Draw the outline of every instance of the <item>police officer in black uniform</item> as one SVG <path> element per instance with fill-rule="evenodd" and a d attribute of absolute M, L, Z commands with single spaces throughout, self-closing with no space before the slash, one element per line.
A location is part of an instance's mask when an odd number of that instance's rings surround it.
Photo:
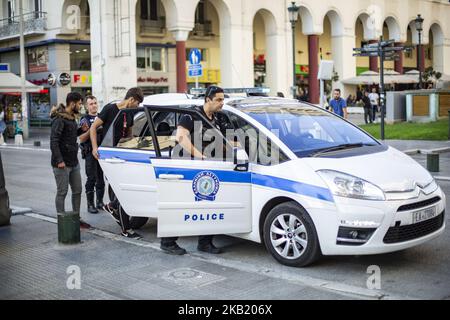
<path fill-rule="evenodd" d="M 96 160 L 92 154 L 92 145 L 91 145 L 89 129 L 97 117 L 98 108 L 97 99 L 93 96 L 89 95 L 85 97 L 87 112 L 80 121 L 80 126 L 85 133 L 80 136 L 80 145 L 82 157 L 85 161 L 85 167 L 87 179 L 85 186 L 87 201 L 88 212 L 94 214 L 98 213 L 98 209 L 102 209 L 104 205 L 103 200 L 105 189 L 105 184 L 102 170 L 97 159 Z M 101 141 L 101 128 L 97 132 L 97 139 Z M 94 188 L 96 193 L 96 203 L 94 203 Z"/>
<path fill-rule="evenodd" d="M 187 154 L 196 159 L 206 159 L 206 155 L 196 148 L 195 143 L 195 138 L 201 135 L 202 147 L 203 151 L 210 143 L 210 139 L 204 138 L 211 124 L 225 136 L 227 127 L 223 120 L 217 117 L 217 113 L 221 110 L 224 104 L 224 90 L 216 86 L 210 86 L 206 91 L 204 106 L 198 108 L 198 110 L 209 123 L 201 118 L 201 130 L 195 132 L 196 127 L 194 119 L 188 114 L 182 116 L 178 124 L 176 140 L 178 145 L 182 148 L 183 154 Z M 177 255 L 183 255 L 187 251 L 176 244 L 177 237 L 161 238 L 160 248 L 167 253 Z M 199 236 L 197 250 L 213 254 L 219 254 L 223 251 L 219 248 L 215 247 L 212 241 L 213 237 L 213 235 Z"/>

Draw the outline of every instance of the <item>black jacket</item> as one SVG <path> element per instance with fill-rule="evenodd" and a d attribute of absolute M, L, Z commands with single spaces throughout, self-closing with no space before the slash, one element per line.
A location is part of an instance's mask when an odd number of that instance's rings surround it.
<path fill-rule="evenodd" d="M 51 129 L 50 146 L 52 155 L 51 156 L 51 165 L 56 168 L 59 163 L 64 162 L 67 167 L 74 167 L 78 165 L 78 148 L 77 137 L 82 133 L 75 120 L 75 116 L 67 113 L 63 104 L 55 108 L 53 108 L 51 112 L 52 125 Z"/>

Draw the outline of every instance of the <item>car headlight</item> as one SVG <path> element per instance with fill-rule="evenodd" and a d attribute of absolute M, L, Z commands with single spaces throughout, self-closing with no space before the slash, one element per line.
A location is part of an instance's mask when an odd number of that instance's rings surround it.
<path fill-rule="evenodd" d="M 332 194 L 337 196 L 344 197 L 360 199 L 381 201 L 385 200 L 385 196 L 383 191 L 378 187 L 371 183 L 360 178 L 350 175 L 336 171 L 330 170 L 320 170 L 316 172 L 322 177 L 329 187 Z"/>

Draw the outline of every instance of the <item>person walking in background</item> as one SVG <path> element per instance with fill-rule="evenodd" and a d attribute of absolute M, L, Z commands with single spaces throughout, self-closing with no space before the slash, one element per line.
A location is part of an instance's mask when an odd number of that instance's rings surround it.
<path fill-rule="evenodd" d="M 55 200 L 56 210 L 58 214 L 65 214 L 65 199 L 67 195 L 69 184 L 72 192 L 72 211 L 79 215 L 82 189 L 82 185 L 79 162 L 78 161 L 78 147 L 77 138 L 83 131 L 77 127 L 76 119 L 76 115 L 79 114 L 82 102 L 82 96 L 76 92 L 72 92 L 67 95 L 66 102 L 66 107 L 62 104 L 51 110 L 51 117 L 52 121 L 51 128 L 50 144 L 51 152 L 51 160 L 57 188 L 57 192 Z M 80 227 L 88 228 L 91 226 L 80 219 Z"/>
<path fill-rule="evenodd" d="M 363 96 L 362 99 L 361 99 L 364 105 L 364 119 L 366 124 L 371 123 L 373 123 L 372 108 L 371 102 L 369 98 L 369 92 L 367 91 L 365 91 Z"/>
<path fill-rule="evenodd" d="M 339 89 L 335 89 L 333 93 L 333 99 L 330 100 L 329 104 L 331 108 L 332 111 L 336 114 L 344 118 L 346 120 L 348 116 L 347 111 L 347 106 L 346 102 L 341 96 L 341 90 Z"/>
<path fill-rule="evenodd" d="M 371 103 L 372 109 L 372 121 L 375 121 L 376 119 L 376 113 L 378 112 L 379 100 L 379 96 L 377 92 L 377 90 L 374 86 L 374 88 L 372 88 L 372 93 L 370 93 L 368 97 L 369 97 Z"/>
<path fill-rule="evenodd" d="M 2 145 L 6 145 L 6 130 L 5 113 L 3 107 L 0 107 L 0 135 L 3 139 L 2 141 Z"/>
<path fill-rule="evenodd" d="M 103 200 L 105 189 L 105 185 L 103 173 L 98 161 L 92 154 L 92 146 L 90 138 L 90 132 L 89 130 L 97 117 L 98 106 L 96 97 L 89 95 L 85 98 L 87 113 L 80 121 L 80 126 L 84 132 L 80 137 L 80 145 L 82 157 L 85 161 L 85 170 L 87 178 L 85 186 L 88 212 L 94 214 L 98 213 L 98 209 L 102 209 L 104 205 Z M 97 131 L 97 137 L 98 143 L 101 143 L 101 132 Z M 96 203 L 94 203 L 94 193 L 96 196 Z"/>

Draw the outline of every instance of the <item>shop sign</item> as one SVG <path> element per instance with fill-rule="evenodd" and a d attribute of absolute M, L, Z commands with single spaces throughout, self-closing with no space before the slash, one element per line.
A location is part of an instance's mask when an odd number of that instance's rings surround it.
<path fill-rule="evenodd" d="M 157 85 L 158 84 L 163 83 L 167 84 L 169 80 L 168 79 L 167 77 L 150 77 L 140 76 L 137 81 L 139 82 L 137 83 L 148 83 Z"/>
<path fill-rule="evenodd" d="M 28 72 L 31 73 L 45 72 L 48 71 L 48 60 L 49 62 L 48 53 L 48 49 L 47 45 L 42 47 L 37 47 L 28 49 L 27 53 L 28 63 Z"/>
<path fill-rule="evenodd" d="M 74 87 L 91 87 L 92 85 L 92 76 L 90 72 L 72 72 L 71 75 L 72 82 L 71 86 Z"/>
<path fill-rule="evenodd" d="M 55 86 L 57 81 L 56 78 L 55 74 L 52 73 L 48 75 L 48 77 L 47 81 L 48 85 L 53 86 Z"/>
<path fill-rule="evenodd" d="M 69 74 L 65 72 L 63 73 L 61 73 L 58 78 L 58 81 L 61 86 L 65 86 L 71 83 L 71 78 Z"/>

